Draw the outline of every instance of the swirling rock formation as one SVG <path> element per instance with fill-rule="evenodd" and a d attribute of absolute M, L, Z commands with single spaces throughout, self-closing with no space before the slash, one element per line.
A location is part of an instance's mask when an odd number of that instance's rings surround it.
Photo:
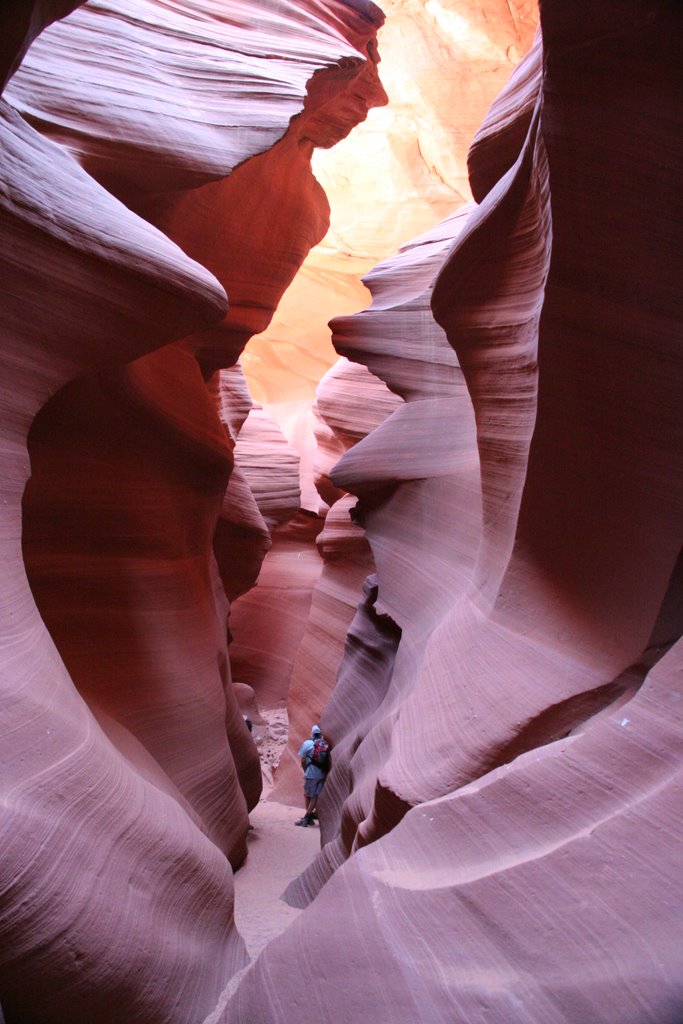
<path fill-rule="evenodd" d="M 327 203 L 309 168 L 314 145 L 331 145 L 383 97 L 369 49 L 382 16 L 372 4 L 335 2 L 287 5 L 126 3 L 94 1 L 45 31 L 11 81 L 2 104 L 2 277 L 8 296 L 3 328 L 3 547 L 8 582 L 2 600 L 3 694 L 8 730 L 3 738 L 0 998 L 7 1021 L 197 1021 L 210 1012 L 231 974 L 245 963 L 244 947 L 233 926 L 231 869 L 244 857 L 248 810 L 261 789 L 258 760 L 230 684 L 226 637 L 228 607 L 211 544 L 215 527 L 246 530 L 252 548 L 233 591 L 246 588 L 270 539 L 244 473 L 227 489 L 246 397 L 232 380 L 238 408 L 228 412 L 230 385 L 208 377 L 233 363 L 252 330 L 264 326 L 306 251 L 327 229 Z M 6 68 L 13 68 L 30 39 L 68 5 L 35 4 L 30 19 L 13 21 Z M 269 183 L 280 172 L 283 188 L 275 200 Z"/>
<path fill-rule="evenodd" d="M 219 518 L 215 526 L 212 545 L 225 594 L 231 602 L 254 586 L 259 574 L 263 560 L 272 543 L 270 533 L 245 473 L 236 458 L 224 495 Z M 213 376 L 209 386 L 234 456 L 238 436 L 253 406 L 240 366 L 236 365 Z"/>
<path fill-rule="evenodd" d="M 316 542 L 320 556 L 319 580 L 311 595 L 310 613 L 299 638 L 299 644 L 288 681 L 289 741 L 277 771 L 274 798 L 296 803 L 301 801 L 301 769 L 297 753 L 302 739 L 309 734 L 311 723 L 318 720 L 334 689 L 339 665 L 348 631 L 356 614 L 358 596 L 366 576 L 375 569 L 364 531 L 350 519 L 354 498 L 334 486 L 326 474 L 328 456 L 333 452 L 336 456 L 354 446 L 386 420 L 403 401 L 364 367 L 343 358 L 324 377 L 318 388 L 316 409 L 321 429 L 318 433 L 322 449 L 318 464 L 317 487 L 332 503 Z"/>
<path fill-rule="evenodd" d="M 681 634 L 681 388 L 679 227 L 671 219 L 669 200 L 680 177 L 680 157 L 667 142 L 673 124 L 680 125 L 679 9 L 668 3 L 620 5 L 618 26 L 614 8 L 548 2 L 541 7 L 542 40 L 496 105 L 471 152 L 470 172 L 480 204 L 465 221 L 434 282 L 431 306 L 457 357 L 471 402 L 481 485 L 481 536 L 450 515 L 432 537 L 408 499 L 457 447 L 455 424 L 412 446 L 424 398 L 409 402 L 344 458 L 331 478 L 357 493 L 378 569 L 374 608 L 403 628 L 400 641 L 383 645 L 383 670 L 351 672 L 360 645 L 353 637 L 323 724 L 336 741 L 319 861 L 289 891 L 289 899 L 315 901 L 246 973 L 228 1008 L 229 1021 L 249 1021 L 269 991 L 271 1021 L 294 1020 L 281 993 L 307 991 L 323 1019 L 333 1021 L 334 992 L 343 989 L 345 1020 L 364 1020 L 370 1007 L 392 1021 L 494 1021 L 677 1024 L 683 1008 L 678 918 L 683 897 L 680 874 L 683 645 Z M 397 330 L 373 331 L 373 318 L 385 312 L 376 290 L 374 308 L 335 329 L 348 356 L 347 335 L 365 362 L 368 348 L 381 368 L 380 334 L 390 342 Z M 454 549 L 468 532 L 470 564 L 430 573 L 434 597 L 425 603 L 427 553 Z M 370 648 L 378 631 L 369 618 L 356 626 Z M 401 276 L 387 317 L 399 318 Z M 316 971 L 317 949 L 326 941 L 326 970 Z M 402 444 L 396 425 L 416 417 Z M 387 371 L 401 378 L 392 347 Z M 358 717 L 340 711 L 361 701 Z M 348 671 L 353 698 L 344 701 Z"/>
<path fill-rule="evenodd" d="M 312 399 L 322 373 L 336 361 L 327 326 L 329 320 L 365 307 L 369 297 L 357 280 L 379 262 L 394 254 L 405 241 L 429 228 L 471 197 L 466 164 L 468 147 L 492 100 L 504 86 L 518 61 L 530 46 L 538 20 L 536 0 L 477 3 L 449 0 L 387 0 L 381 5 L 387 17 L 380 36 L 381 76 L 390 104 L 371 113 L 350 138 L 329 150 L 319 150 L 314 157 L 314 170 L 331 202 L 331 224 L 325 240 L 309 254 L 267 331 L 250 342 L 243 365 L 256 399 L 263 403 Z"/>
<path fill-rule="evenodd" d="M 394 397 L 392 413 L 374 430 L 352 447 L 331 472 L 333 483 L 359 496 L 352 518 L 365 527 L 378 575 L 368 580 L 349 638 L 336 687 L 323 716 L 324 729 L 334 742 L 334 767 L 322 802 L 324 839 L 332 838 L 304 881 L 295 883 L 287 897 L 296 902 L 317 889 L 371 827 L 372 814 L 379 814 L 386 830 L 395 823 L 398 804 L 394 794 L 374 789 L 380 763 L 386 756 L 386 723 L 412 686 L 430 632 L 470 582 L 481 529 L 478 463 L 472 405 L 453 351 L 429 310 L 434 280 L 449 249 L 468 221 L 466 209 L 404 247 L 397 256 L 379 265 L 365 280 L 374 297 L 370 309 L 353 317 L 333 321 L 335 346 L 347 357 L 360 360 L 385 381 Z M 366 781 L 346 793 L 351 776 Z M 371 738 L 374 729 L 384 738 L 375 743 Z M 336 409 L 329 397 L 323 407 Z M 335 423 L 333 410 L 328 412 L 328 421 Z"/>
<path fill-rule="evenodd" d="M 333 324 L 341 362 L 319 387 L 319 463 L 307 448 L 303 469 L 247 392 L 235 363 L 249 336 L 265 327 L 299 264 L 328 227 L 327 201 L 310 168 L 313 148 L 329 146 L 383 99 L 374 40 L 382 15 L 365 0 L 93 0 L 60 22 L 73 3 L 48 0 L 0 10 L 2 75 L 11 79 L 0 105 L 0 258 L 3 284 L 0 543 L 6 571 L 0 610 L 3 715 L 0 892 L 0 1000 L 6 1024 L 88 1021 L 170 1024 L 319 1020 L 520 1024 L 678 1024 L 681 1017 L 680 877 L 682 732 L 680 334 L 677 199 L 681 12 L 668 0 L 572 5 L 544 0 L 540 39 L 491 111 L 469 154 L 468 169 L 476 202 L 419 236 L 368 276 L 372 308 Z M 308 574 L 291 621 L 266 653 L 291 645 L 266 682 L 279 701 L 285 679 L 294 700 L 293 745 L 317 714 L 334 742 L 333 769 L 320 807 L 324 849 L 286 896 L 305 911 L 251 966 L 234 926 L 232 869 L 244 857 L 248 810 L 260 796 L 258 761 L 232 683 L 226 634 L 230 601 L 250 591 L 273 536 L 272 595 L 298 560 L 299 500 L 322 557 L 308 544 Z M 456 39 L 467 27 L 450 5 L 431 1 L 415 6 Z M 436 145 L 429 161 L 451 183 L 436 190 L 445 207 L 457 169 Z M 292 747 L 277 785 L 287 798 L 301 784 Z M 266 467 L 255 438 L 267 433 L 280 465 Z"/>
<path fill-rule="evenodd" d="M 55 144 L 42 139 L 3 101 L 2 106 L 2 278 L 6 291 L 3 347 L 3 471 L 2 532 L 5 579 L 2 600 L 3 767 L 1 1000 L 7 1021 L 114 1019 L 126 1008 L 132 1019 L 170 1019 L 170 1007 L 179 1002 L 210 1009 L 226 973 L 244 962 L 244 952 L 232 926 L 232 882 L 227 860 L 203 833 L 196 811 L 126 725 L 79 694 L 37 610 L 22 560 L 22 495 L 29 473 L 27 435 L 34 416 L 52 394 L 77 377 L 138 356 L 223 314 L 226 299 L 220 284 L 157 231 L 116 202 Z M 154 982 L 172 970 L 178 989 Z M 175 934 L 174 948 L 159 938 L 162 932 Z"/>

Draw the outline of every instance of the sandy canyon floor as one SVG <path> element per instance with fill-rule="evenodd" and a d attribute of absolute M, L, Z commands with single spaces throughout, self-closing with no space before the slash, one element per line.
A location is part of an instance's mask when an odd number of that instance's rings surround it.
<path fill-rule="evenodd" d="M 314 858 L 320 847 L 319 827 L 297 828 L 295 822 L 302 814 L 302 807 L 284 805 L 268 799 L 272 786 L 272 771 L 277 765 L 280 753 L 287 741 L 287 719 L 286 710 L 262 711 L 263 723 L 255 726 L 254 735 L 261 757 L 264 782 L 263 798 L 250 815 L 251 828 L 248 835 L 248 856 L 244 864 L 235 874 L 235 916 L 237 927 L 244 939 L 251 960 L 255 959 L 262 949 L 288 926 L 302 912 L 285 904 L 280 897 L 291 880 L 303 871 Z M 203 1024 L 215 1024 L 220 1018 L 221 1013 L 244 973 L 233 976 L 218 1005 Z"/>

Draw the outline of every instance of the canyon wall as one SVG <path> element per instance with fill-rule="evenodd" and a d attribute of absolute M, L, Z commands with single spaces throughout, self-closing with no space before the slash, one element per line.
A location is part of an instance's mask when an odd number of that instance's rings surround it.
<path fill-rule="evenodd" d="M 463 71 L 466 46 L 476 44 L 480 71 L 503 85 L 536 20 L 529 3 L 387 2 L 387 37 L 403 47 L 403 116 L 389 149 L 409 154 L 398 177 L 368 158 L 385 205 L 366 196 L 352 246 L 338 222 L 327 242 L 339 273 L 321 286 L 315 256 L 300 280 L 344 299 L 331 328 L 338 361 L 320 382 L 314 411 L 292 408 L 263 348 L 254 402 L 238 361 L 250 337 L 266 329 L 296 273 L 331 222 L 326 189 L 347 189 L 341 169 L 312 173 L 314 151 L 332 148 L 387 97 L 378 77 L 380 10 L 364 0 L 90 0 L 85 4 L 40 0 L 0 11 L 4 91 L 0 106 L 3 313 L 0 540 L 6 566 L 0 611 L 3 716 L 0 890 L 0 1016 L 9 1024 L 86 1021 L 185 1024 L 360 1020 L 567 1024 L 679 1024 L 683 1010 L 680 928 L 682 592 L 680 230 L 674 211 L 680 182 L 680 10 L 667 0 L 567 5 L 543 0 L 539 35 L 468 146 L 465 136 L 488 102 Z M 262 793 L 258 756 L 241 714 L 254 689 L 271 705 L 289 699 L 292 735 L 274 784 L 278 799 L 299 799 L 298 742 L 316 718 L 333 741 L 333 767 L 320 804 L 321 854 L 285 894 L 301 916 L 251 964 L 234 923 L 233 871 L 245 858 L 248 813 Z M 365 263 L 371 307 L 350 316 L 361 292 L 339 255 L 347 248 L 354 270 Z M 311 332 L 294 322 L 276 361 L 286 365 Z M 294 395 L 305 402 L 322 359 L 314 345 Z M 465 91 L 470 121 L 455 120 L 456 99 Z M 291 446 L 305 423 L 314 423 L 318 452 L 310 436 Z M 386 252 L 369 243 L 384 218 Z"/>
<path fill-rule="evenodd" d="M 394 1021 L 495 1021 L 677 1024 L 683 1012 L 682 964 L 678 922 L 683 894 L 680 877 L 683 644 L 681 445 L 680 227 L 670 213 L 682 166 L 668 135 L 680 118 L 680 10 L 669 3 L 573 7 L 544 2 L 539 40 L 492 108 L 469 153 L 469 172 L 477 205 L 420 237 L 366 279 L 374 301 L 369 311 L 332 323 L 336 350 L 367 365 L 406 402 L 340 460 L 330 479 L 360 498 L 353 517 L 364 524 L 377 567 L 352 626 L 334 692 L 321 718 L 333 744 L 333 769 L 321 802 L 322 852 L 310 869 L 287 889 L 287 900 L 308 908 L 246 973 L 224 1019 L 247 1022 L 267 999 L 271 1021 L 292 1021 L 291 1001 L 304 990 L 323 1020 L 334 1020 L 335 993 L 343 990 L 345 1020 L 364 1020 L 369 1009 Z"/>
<path fill-rule="evenodd" d="M 29 4 L 20 19 L 12 4 L 1 12 L 14 48 L 5 61 L 9 77 L 32 39 L 36 39 L 2 99 L 3 459 L 3 735 L 0 999 L 6 1021 L 156 1021 L 202 1020 L 247 954 L 234 926 L 232 871 L 246 856 L 247 811 L 260 797 L 260 764 L 232 687 L 227 644 L 228 600 L 252 586 L 275 524 L 298 510 L 298 473 L 274 467 L 262 488 L 246 443 L 235 453 L 252 402 L 233 367 L 248 337 L 265 326 L 303 258 L 328 227 L 329 205 L 309 166 L 314 147 L 332 145 L 385 98 L 376 73 L 374 37 L 383 15 L 365 0 L 296 4 L 93 2 L 57 22 L 74 4 Z"/>
<path fill-rule="evenodd" d="M 538 21 L 538 4 L 531 0 L 386 0 L 381 6 L 387 17 L 379 35 L 380 75 L 390 102 L 373 110 L 351 135 L 332 148 L 317 150 L 313 158 L 314 171 L 331 202 L 330 227 L 322 243 L 311 251 L 266 331 L 252 340 L 244 356 L 244 367 L 253 395 L 266 406 L 311 401 L 322 374 L 337 361 L 327 324 L 330 319 L 366 307 L 370 297 L 358 279 L 411 238 L 428 229 L 472 197 L 467 170 L 467 149 L 493 98 L 500 92 L 522 55 L 529 50 Z"/>

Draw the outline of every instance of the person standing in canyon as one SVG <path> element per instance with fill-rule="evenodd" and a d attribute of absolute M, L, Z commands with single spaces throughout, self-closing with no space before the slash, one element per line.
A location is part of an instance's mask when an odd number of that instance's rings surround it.
<path fill-rule="evenodd" d="M 330 765 L 330 755 L 329 744 L 322 734 L 320 727 L 316 723 L 312 727 L 310 737 L 303 742 L 298 753 L 304 773 L 304 795 L 306 803 L 306 811 L 303 817 L 294 823 L 299 826 L 306 827 L 313 825 L 318 798 L 323 788 Z"/>

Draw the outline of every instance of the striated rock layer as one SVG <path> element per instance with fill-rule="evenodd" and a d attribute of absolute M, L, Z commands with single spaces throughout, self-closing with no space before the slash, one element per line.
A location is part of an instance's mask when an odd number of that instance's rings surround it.
<path fill-rule="evenodd" d="M 353 497 L 336 488 L 328 476 L 331 461 L 366 437 L 402 404 L 401 399 L 364 367 L 342 358 L 325 376 L 319 385 L 316 402 L 318 451 L 315 464 L 317 490 L 331 505 L 324 518 L 324 527 L 318 536 L 317 545 L 320 556 L 319 580 L 311 596 L 310 614 L 300 637 L 300 643 L 292 666 L 288 692 L 289 740 L 277 770 L 273 798 L 287 802 L 300 802 L 302 790 L 300 761 L 297 755 L 302 739 L 309 734 L 311 723 L 320 719 L 322 710 L 334 689 L 346 636 L 356 613 L 359 592 L 368 573 L 375 569 L 366 537 L 360 525 L 351 521 Z"/>
<path fill-rule="evenodd" d="M 234 370 L 224 383 L 215 371 L 233 365 L 251 332 L 264 326 L 304 255 L 327 228 L 328 204 L 309 167 L 315 145 L 332 145 L 382 99 L 372 42 L 382 15 L 364 0 L 293 4 L 92 2 L 43 32 L 10 83 L 0 107 L 3 154 L 0 198 L 2 279 L 7 293 L 3 322 L 2 539 L 6 583 L 2 598 L 3 799 L 0 934 L 0 1000 L 7 1021 L 198 1021 L 208 1013 L 246 953 L 233 924 L 232 870 L 244 856 L 248 811 L 261 791 L 258 760 L 232 689 L 226 642 L 227 598 L 251 586 L 270 541 L 267 521 L 282 512 L 249 487 L 249 466 L 233 474 L 235 445 L 251 404 Z M 73 6 L 38 2 L 26 22 L 2 8 L 16 45 L 5 64 L 10 70 L 39 29 Z M 232 545 L 240 533 L 249 550 L 236 559 Z"/>
<path fill-rule="evenodd" d="M 351 448 L 331 472 L 332 482 L 360 496 L 352 514 L 355 522 L 364 525 L 378 574 L 368 579 L 349 636 L 336 687 L 321 720 L 334 745 L 333 768 L 322 803 L 324 840 L 332 839 L 304 879 L 294 884 L 287 897 L 298 904 L 316 890 L 354 847 L 366 842 L 371 829 L 389 830 L 406 808 L 376 782 L 379 769 L 386 757 L 387 723 L 400 706 L 413 684 L 430 633 L 470 582 L 481 531 L 481 503 L 474 412 L 456 356 L 430 310 L 433 283 L 454 240 L 466 226 L 468 211 L 463 210 L 404 247 L 396 257 L 381 264 L 365 280 L 374 297 L 371 308 L 355 317 L 333 321 L 335 346 L 346 356 L 364 361 L 402 399 L 380 426 Z"/>
<path fill-rule="evenodd" d="M 292 902 L 315 901 L 245 974 L 224 1019 L 247 1023 L 267 1004 L 269 1021 L 294 1021 L 293 1002 L 303 990 L 323 1020 L 334 1021 L 336 993 L 343 990 L 345 1020 L 365 1020 L 368 1006 L 388 1020 L 556 1024 L 587 1020 L 608 1024 L 677 1024 L 683 1012 L 680 875 L 683 654 L 681 581 L 681 458 L 680 229 L 671 212 L 681 173 L 680 156 L 669 140 L 680 127 L 680 10 L 671 4 L 631 2 L 615 7 L 545 1 L 541 9 L 542 38 L 492 110 L 470 154 L 472 189 L 480 201 L 428 278 L 432 309 L 456 355 L 474 416 L 481 519 L 450 515 L 428 536 L 443 494 L 423 513 L 407 499 L 448 479 L 442 468 L 463 441 L 462 419 L 429 421 L 428 443 L 421 445 L 421 414 L 449 399 L 415 396 L 343 458 L 331 479 L 357 494 L 378 570 L 351 634 L 338 686 L 322 722 L 336 743 L 323 824 L 324 848 L 317 862 L 287 893 Z M 397 261 L 388 302 L 375 284 L 373 309 L 334 327 L 339 350 L 367 362 L 400 385 L 403 351 L 423 362 L 410 317 L 415 295 Z M 451 478 L 472 516 L 479 494 L 453 465 Z M 381 614 L 402 631 L 379 641 Z M 364 640 L 374 668 L 356 670 Z M 418 337 L 432 336 L 436 326 L 423 314 Z M 448 564 L 461 545 L 469 560 Z M 323 941 L 326 970 L 317 970 Z"/>
<path fill-rule="evenodd" d="M 666 0 L 599 5 L 544 0 L 541 37 L 492 108 L 467 161 L 476 208 L 462 210 L 412 241 L 368 276 L 372 308 L 334 322 L 334 342 L 344 358 L 318 389 L 318 466 L 307 448 L 303 472 L 262 408 L 253 408 L 236 362 L 249 336 L 264 328 L 302 260 L 328 228 L 328 203 L 310 168 L 314 147 L 329 147 L 386 97 L 377 75 L 378 9 L 365 1 L 93 0 L 62 21 L 72 2 L 4 5 L 0 56 L 9 85 L 0 104 L 0 257 L 3 285 L 0 543 L 6 571 L 0 613 L 3 716 L 0 893 L 0 1020 L 35 1022 L 300 1022 L 303 1007 L 323 1021 L 430 1021 L 544 1024 L 678 1024 L 683 1006 L 680 919 L 682 621 L 679 242 L 674 209 L 679 183 L 680 11 Z M 286 895 L 305 912 L 249 967 L 233 918 L 232 866 L 244 857 L 248 810 L 260 796 L 258 760 L 241 712 L 261 679 L 275 701 L 289 684 L 295 707 L 292 744 L 277 786 L 287 800 L 301 784 L 293 748 L 314 716 L 334 741 L 333 769 L 321 803 L 322 853 Z M 230 601 L 249 592 L 272 542 L 272 595 L 281 603 L 298 553 L 299 502 L 322 557 L 308 547 L 307 574 L 320 577 L 305 621 L 310 579 L 273 628 L 278 602 L 256 602 L 232 656 L 242 676 L 233 688 L 226 633 Z M 492 12 L 431 1 L 414 6 L 457 41 Z M 436 145 L 430 163 L 451 182 L 459 173 Z M 501 4 L 506 20 L 529 6 Z"/>
<path fill-rule="evenodd" d="M 226 299 L 220 284 L 152 227 L 139 220 L 99 187 L 60 148 L 38 136 L 8 105 L 2 102 L 2 278 L 7 291 L 3 344 L 2 537 L 5 581 L 1 607 L 3 722 L 0 997 L 7 1020 L 31 1021 L 117 1018 L 123 1006 L 132 1020 L 167 1019 L 181 992 L 188 1005 L 209 1008 L 227 972 L 243 964 L 245 955 L 232 926 L 232 882 L 226 858 L 203 832 L 197 812 L 127 726 L 79 695 L 37 609 L 23 565 L 21 500 L 30 469 L 26 441 L 33 417 L 47 399 L 71 379 L 107 366 L 113 359 L 133 358 L 224 313 Z M 178 989 L 149 982 L 173 971 Z M 176 936 L 172 947 L 158 937 L 164 933 Z"/>

